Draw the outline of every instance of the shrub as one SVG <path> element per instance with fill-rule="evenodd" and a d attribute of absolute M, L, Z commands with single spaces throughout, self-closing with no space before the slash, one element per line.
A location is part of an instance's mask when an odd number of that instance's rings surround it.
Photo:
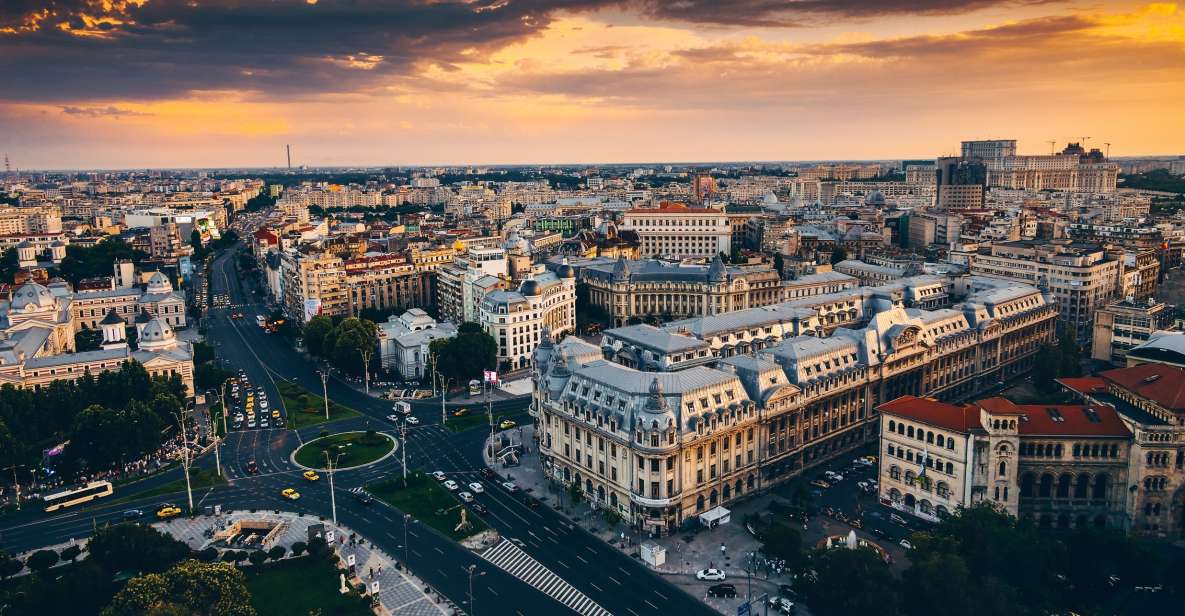
<path fill-rule="evenodd" d="M 63 550 L 60 554 L 61 560 L 66 561 L 75 562 L 78 557 L 81 553 L 81 547 L 77 545 L 71 545 Z"/>
<path fill-rule="evenodd" d="M 267 559 L 268 555 L 265 551 L 261 550 L 254 550 L 250 552 L 248 559 L 252 565 L 258 566 L 264 563 Z"/>
<path fill-rule="evenodd" d="M 267 553 L 269 559 L 274 560 L 279 560 L 283 558 L 287 551 L 285 547 L 277 545 L 271 548 Z"/>
<path fill-rule="evenodd" d="M 291 552 L 293 556 L 299 556 L 305 552 L 308 546 L 303 542 L 298 541 L 294 543 L 291 547 Z"/>
<path fill-rule="evenodd" d="M 32 571 L 40 573 L 49 569 L 59 562 L 58 553 L 51 550 L 39 550 L 28 557 L 26 564 Z"/>

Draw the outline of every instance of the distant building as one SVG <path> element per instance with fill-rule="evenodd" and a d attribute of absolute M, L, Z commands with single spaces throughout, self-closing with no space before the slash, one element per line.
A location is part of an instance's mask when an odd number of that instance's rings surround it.
<path fill-rule="evenodd" d="M 1173 306 L 1153 301 L 1122 300 L 1105 305 L 1096 312 L 1093 329 L 1091 357 L 1096 360 L 1109 362 L 1119 365 L 1125 365 L 1128 350 L 1146 343 L 1157 331 L 1168 329 L 1173 322 Z"/>
<path fill-rule="evenodd" d="M 529 367 L 531 354 L 544 338 L 558 336 L 575 331 L 575 272 L 571 266 L 563 265 L 555 272 L 538 274 L 522 282 L 517 291 L 495 290 L 486 293 L 481 301 L 478 322 L 486 332 L 490 334 L 498 344 L 498 363 L 513 369 Z"/>
<path fill-rule="evenodd" d="M 451 323 L 438 323 L 420 308 L 413 308 L 398 316 L 391 315 L 387 321 L 378 324 L 380 360 L 384 369 L 397 371 L 404 379 L 421 379 L 425 377 L 427 366 L 430 360 L 429 347 L 434 340 L 451 338 L 457 334 L 457 327 Z"/>
<path fill-rule="evenodd" d="M 640 243 L 640 251 L 643 256 L 664 256 L 681 259 L 686 258 L 708 258 L 721 253 L 730 255 L 732 233 L 728 215 L 723 211 L 707 208 L 690 208 L 682 204 L 663 203 L 659 208 L 630 209 L 623 216 L 621 229 L 636 232 Z"/>

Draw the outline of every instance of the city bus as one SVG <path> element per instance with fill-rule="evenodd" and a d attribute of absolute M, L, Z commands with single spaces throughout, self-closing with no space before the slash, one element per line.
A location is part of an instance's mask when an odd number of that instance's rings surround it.
<path fill-rule="evenodd" d="M 64 508 L 88 502 L 103 497 L 110 496 L 113 492 L 112 484 L 107 481 L 95 481 L 87 483 L 84 487 L 64 490 L 44 497 L 43 501 L 46 506 L 46 511 L 51 512 Z"/>

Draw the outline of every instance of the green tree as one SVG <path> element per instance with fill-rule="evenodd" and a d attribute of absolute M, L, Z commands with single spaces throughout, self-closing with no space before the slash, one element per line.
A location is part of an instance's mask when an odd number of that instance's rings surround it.
<path fill-rule="evenodd" d="M 310 353 L 316 356 L 323 356 L 325 352 L 325 343 L 327 338 L 334 328 L 332 321 L 329 317 L 321 315 L 315 316 L 306 323 L 303 329 L 303 334 L 304 344 Z"/>
<path fill-rule="evenodd" d="M 187 545 L 149 526 L 134 524 L 120 524 L 113 526 L 99 528 L 88 544 L 89 561 L 94 562 L 111 574 L 121 571 L 146 572 L 160 572 L 166 570 L 191 555 L 191 551 Z"/>
<path fill-rule="evenodd" d="M 849 258 L 847 251 L 841 246 L 836 246 L 833 250 L 830 257 L 830 263 L 833 265 L 837 264 Z"/>
<path fill-rule="evenodd" d="M 458 330 L 458 334 L 452 338 L 436 340 L 431 343 L 430 352 L 435 358 L 437 369 L 447 378 L 451 378 L 454 385 L 462 385 L 475 378 L 481 378 L 484 370 L 494 369 L 497 364 L 497 343 L 477 323 L 462 323 Z"/>
<path fill-rule="evenodd" d="M 9 248 L 0 253 L 0 282 L 9 283 L 13 283 L 16 272 L 20 270 L 17 250 L 14 248 Z"/>
<path fill-rule="evenodd" d="M 195 370 L 194 375 L 195 386 L 199 389 L 203 390 L 210 389 L 218 389 L 225 380 L 233 375 L 233 373 L 224 369 L 215 362 L 207 362 L 198 366 Z"/>
<path fill-rule="evenodd" d="M 783 256 L 780 252 L 774 254 L 773 262 L 773 266 L 775 270 L 780 276 L 785 277 L 785 261 Z"/>
<path fill-rule="evenodd" d="M 0 551 L 0 580 L 4 580 L 13 575 L 20 572 L 24 568 L 24 564 L 18 559 L 11 556 L 4 551 Z"/>
<path fill-rule="evenodd" d="M 115 597 L 110 606 L 102 612 L 102 616 L 155 616 L 163 614 L 194 616 L 254 616 L 256 612 L 250 603 L 250 596 L 243 573 L 232 566 L 222 563 L 204 563 L 194 560 L 187 560 L 160 574 L 147 574 L 132 579 Z"/>
<path fill-rule="evenodd" d="M 340 322 L 327 337 L 325 345 L 325 355 L 338 368 L 354 374 L 363 374 L 363 352 L 369 353 L 371 359 L 377 351 L 378 337 L 378 331 L 375 323 L 354 317 L 349 317 Z"/>
<path fill-rule="evenodd" d="M 93 329 L 84 327 L 75 333 L 75 346 L 77 352 L 91 351 L 100 349 L 103 338 L 103 334 L 101 329 Z"/>
<path fill-rule="evenodd" d="M 149 256 L 142 251 L 134 249 L 120 238 L 112 237 L 90 247 L 72 244 L 66 247 L 66 255 L 59 267 L 59 273 L 75 287 L 81 279 L 94 277 L 112 275 L 112 264 L 117 260 L 126 259 L 138 263 Z"/>
<path fill-rule="evenodd" d="M 39 550 L 29 556 L 26 563 L 29 569 L 39 574 L 48 570 L 59 562 L 59 558 L 58 553 L 52 550 Z"/>
<path fill-rule="evenodd" d="M 798 531 L 782 521 L 776 521 L 767 527 L 762 535 L 762 551 L 767 555 L 775 558 L 784 559 L 791 568 L 802 559 L 801 535 Z"/>
<path fill-rule="evenodd" d="M 77 544 L 66 547 L 60 554 L 61 561 L 66 561 L 75 562 L 78 557 L 81 553 L 81 547 Z"/>
<path fill-rule="evenodd" d="M 249 553 L 248 559 L 251 564 L 257 566 L 261 565 L 268 559 L 267 553 L 263 550 L 254 550 Z"/>
<path fill-rule="evenodd" d="M 308 546 L 303 542 L 297 541 L 292 544 L 291 548 L 291 552 L 294 557 L 302 555 L 306 551 Z"/>
<path fill-rule="evenodd" d="M 803 585 L 804 599 L 818 616 L 863 616 L 869 614 L 892 616 L 897 614 L 898 597 L 895 591 L 897 584 L 884 561 L 878 553 L 868 548 L 834 549 L 816 552 L 812 559 L 813 577 L 807 576 Z"/>
<path fill-rule="evenodd" d="M 285 555 L 287 550 L 283 545 L 277 545 L 268 550 L 267 555 L 269 559 L 274 561 L 282 559 Z"/>

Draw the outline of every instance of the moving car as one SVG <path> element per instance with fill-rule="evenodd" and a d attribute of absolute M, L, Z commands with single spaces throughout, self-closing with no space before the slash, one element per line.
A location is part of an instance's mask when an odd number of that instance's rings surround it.
<path fill-rule="evenodd" d="M 697 580 L 718 581 L 726 580 L 726 575 L 724 571 L 713 568 L 701 570 L 696 573 Z"/>
<path fill-rule="evenodd" d="M 459 485 L 455 481 L 451 480 L 444 480 L 443 485 L 447 490 L 452 491 L 456 491 L 459 489 Z"/>
<path fill-rule="evenodd" d="M 828 482 L 821 480 L 817 479 L 810 481 L 810 485 L 820 488 L 826 489 L 832 487 Z"/>
<path fill-rule="evenodd" d="M 790 615 L 794 614 L 796 611 L 795 603 L 784 597 L 771 597 L 768 601 L 768 606 L 783 614 Z"/>
<path fill-rule="evenodd" d="M 483 467 L 479 472 L 480 476 L 486 479 L 492 479 L 496 477 L 496 474 L 494 470 L 487 467 Z"/>
<path fill-rule="evenodd" d="M 300 499 L 300 494 L 295 489 L 291 488 L 286 488 L 281 491 L 281 496 L 286 499 L 294 501 Z"/>
<path fill-rule="evenodd" d="M 419 419 L 413 416 L 409 416 L 406 420 L 407 424 L 412 425 L 418 425 L 419 423 Z"/>
<path fill-rule="evenodd" d="M 899 545 L 903 548 L 907 550 L 912 550 L 913 548 L 912 543 L 907 539 L 903 539 L 899 541 Z"/>
<path fill-rule="evenodd" d="M 480 482 L 470 482 L 467 486 L 474 494 L 479 494 L 484 492 L 484 488 Z"/>
<path fill-rule="evenodd" d="M 444 481 L 446 478 L 445 474 L 441 471 L 434 471 L 431 476 L 438 481 Z"/>
<path fill-rule="evenodd" d="M 260 428 L 269 428 L 270 426 L 269 418 L 266 416 L 260 417 L 259 424 Z"/>
<path fill-rule="evenodd" d="M 373 497 L 361 487 L 356 487 L 349 490 L 357 502 L 364 505 L 370 505 L 373 501 Z"/>
<path fill-rule="evenodd" d="M 467 408 L 462 407 L 457 409 L 453 410 L 451 414 L 454 417 L 461 417 L 465 416 L 469 414 L 469 412 Z"/>
<path fill-rule="evenodd" d="M 256 460 L 252 459 L 247 462 L 246 468 L 247 472 L 253 474 L 258 473 L 258 466 Z"/>
<path fill-rule="evenodd" d="M 155 516 L 159 519 L 169 519 L 181 515 L 182 511 L 181 508 L 171 504 L 163 504 L 158 509 Z"/>
<path fill-rule="evenodd" d="M 474 502 L 470 508 L 475 512 L 479 514 L 486 514 L 488 511 L 488 509 L 480 503 Z"/>
<path fill-rule="evenodd" d="M 140 510 L 136 509 L 132 509 L 123 512 L 122 517 L 125 521 L 135 520 L 143 517 L 144 513 Z"/>
<path fill-rule="evenodd" d="M 394 414 L 390 414 L 386 416 L 387 420 L 393 422 L 391 423 L 396 423 L 399 421 L 399 417 Z"/>
<path fill-rule="evenodd" d="M 505 430 L 513 428 L 517 426 L 516 422 L 510 419 L 503 419 L 499 424 L 499 429 Z"/>
<path fill-rule="evenodd" d="M 512 493 L 515 493 L 519 491 L 519 487 L 515 483 L 510 481 L 506 481 L 501 484 L 505 489 Z"/>
<path fill-rule="evenodd" d="M 708 588 L 707 594 L 711 597 L 720 597 L 733 598 L 737 596 L 737 592 L 736 587 L 732 584 L 716 584 Z"/>
<path fill-rule="evenodd" d="M 303 478 L 309 481 L 318 481 L 320 477 L 315 471 L 311 470 L 307 470 L 302 474 Z"/>
<path fill-rule="evenodd" d="M 474 503 L 474 496 L 470 493 L 466 491 L 461 491 L 458 496 L 461 500 L 466 503 Z"/>

